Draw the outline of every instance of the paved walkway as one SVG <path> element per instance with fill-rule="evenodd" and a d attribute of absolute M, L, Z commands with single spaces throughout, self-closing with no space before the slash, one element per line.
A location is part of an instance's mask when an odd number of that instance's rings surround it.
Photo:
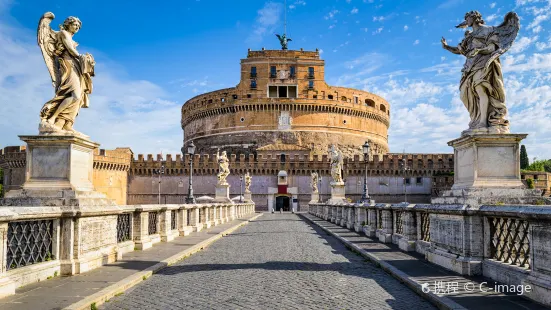
<path fill-rule="evenodd" d="M 430 263 L 425 260 L 423 255 L 416 253 L 407 253 L 400 250 L 397 246 L 390 244 L 384 244 L 365 236 L 316 217 L 310 214 L 301 215 L 328 231 L 345 240 L 379 262 L 388 264 L 397 276 L 418 286 L 428 284 L 432 293 L 436 290 L 435 283 L 444 285 L 440 291 L 445 293 L 435 297 L 448 306 L 456 305 L 460 308 L 475 309 L 549 309 L 525 298 L 512 294 L 507 295 L 500 293 L 492 292 L 495 281 L 482 277 L 468 277 L 462 276 Z M 479 291 L 479 287 L 482 282 L 490 283 L 490 287 L 483 285 L 483 289 L 488 292 Z M 447 293 L 447 283 L 451 283 L 449 293 Z M 457 290 L 452 289 L 456 286 L 452 283 L 457 283 Z M 469 291 L 464 290 L 465 286 Z"/>
<path fill-rule="evenodd" d="M 312 309 L 433 309 L 433 305 L 379 268 L 362 257 L 350 251 L 339 241 L 297 215 L 288 213 L 266 214 L 218 241 L 204 250 L 176 264 L 166 268 L 119 296 L 100 306 L 105 309 Z"/>
<path fill-rule="evenodd" d="M 179 237 L 168 243 L 159 243 L 144 251 L 134 251 L 123 255 L 123 260 L 113 264 L 107 265 L 83 274 L 69 277 L 60 277 L 28 285 L 16 290 L 15 295 L 0 299 L 0 309 L 4 310 L 11 309 L 21 310 L 26 309 L 61 309 L 69 306 L 116 283 L 151 267 L 166 259 L 189 249 L 195 245 L 217 235 L 230 228 L 243 223 L 256 214 L 225 223 L 200 232 L 196 232 L 184 237 Z"/>

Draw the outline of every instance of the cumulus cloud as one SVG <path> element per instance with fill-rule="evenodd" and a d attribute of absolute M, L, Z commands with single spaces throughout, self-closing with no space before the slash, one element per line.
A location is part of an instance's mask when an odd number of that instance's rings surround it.
<path fill-rule="evenodd" d="M 275 28 L 278 24 L 280 20 L 283 10 L 283 6 L 279 3 L 267 2 L 262 9 L 258 10 L 257 13 L 256 22 L 251 33 L 248 38 L 248 41 L 253 42 L 260 42 L 267 35 L 273 33 Z"/>

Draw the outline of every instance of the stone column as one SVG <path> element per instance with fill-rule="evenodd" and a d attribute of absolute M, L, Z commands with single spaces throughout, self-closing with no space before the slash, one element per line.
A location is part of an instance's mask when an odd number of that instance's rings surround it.
<path fill-rule="evenodd" d="M 366 213 L 366 209 L 365 205 L 362 204 L 360 205 L 355 206 L 356 210 L 356 214 L 355 221 L 354 230 L 357 232 L 362 232 L 363 230 L 363 226 L 365 225 L 366 217 L 367 219 Z"/>
<path fill-rule="evenodd" d="M 379 229 L 378 232 L 379 241 L 385 243 L 391 243 L 392 241 L 393 227 L 393 217 L 391 209 L 387 206 L 382 211 L 382 229 Z"/>
<path fill-rule="evenodd" d="M 208 206 L 204 206 L 201 211 L 203 212 L 203 227 L 207 229 L 211 227 L 210 216 L 209 217 L 210 209 L 213 207 L 210 205 Z"/>
<path fill-rule="evenodd" d="M 199 214 L 202 207 L 201 205 L 196 205 L 198 206 L 194 206 L 191 210 L 191 212 L 192 218 L 191 216 L 190 224 L 193 230 L 193 231 L 197 232 L 202 230 L 203 229 L 203 225 L 202 224 L 199 220 L 200 218 Z"/>
<path fill-rule="evenodd" d="M 415 247 L 417 239 L 417 230 L 415 217 L 416 215 L 414 211 L 414 205 L 408 205 L 401 208 L 395 209 L 402 212 L 402 232 L 401 237 L 398 241 L 398 245 L 401 250 L 406 251 L 415 251 Z"/>
<path fill-rule="evenodd" d="M 336 223 L 337 217 L 336 207 L 334 206 L 329 206 L 329 207 L 331 211 L 331 213 L 330 222 L 335 223 Z"/>
<path fill-rule="evenodd" d="M 178 235 L 177 230 L 172 230 L 171 228 L 172 214 L 171 210 L 166 210 L 168 209 L 164 208 L 160 211 L 159 215 L 160 225 L 160 231 L 161 241 L 166 242 L 172 241 Z M 178 223 L 178 218 L 177 221 Z"/>
<path fill-rule="evenodd" d="M 371 238 L 376 236 L 377 224 L 377 210 L 373 204 L 368 207 L 367 212 L 367 224 L 364 228 L 364 232 L 367 237 L 371 237 Z"/>
<path fill-rule="evenodd" d="M 341 208 L 341 220 L 339 224 L 340 226 L 344 227 L 346 226 L 347 218 L 347 209 L 348 209 L 346 205 L 343 205 Z"/>
<path fill-rule="evenodd" d="M 190 234 L 193 230 L 192 226 L 187 226 L 188 216 L 188 209 L 184 208 L 180 208 L 177 213 L 178 218 L 177 223 L 178 230 L 180 236 L 186 236 Z"/>

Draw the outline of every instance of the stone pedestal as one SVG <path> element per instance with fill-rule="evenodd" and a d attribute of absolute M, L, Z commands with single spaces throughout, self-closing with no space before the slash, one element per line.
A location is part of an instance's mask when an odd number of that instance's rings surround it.
<path fill-rule="evenodd" d="M 230 185 L 228 184 L 217 184 L 215 188 L 215 198 L 214 202 L 219 203 L 233 203 L 231 199 L 230 200 L 230 195 L 229 191 Z"/>
<path fill-rule="evenodd" d="M 319 192 L 312 192 L 311 194 L 311 198 L 310 203 L 319 203 L 320 195 L 319 197 Z"/>
<path fill-rule="evenodd" d="M 447 143 L 454 148 L 454 156 L 455 160 L 454 167 L 454 184 L 451 190 L 444 191 L 441 196 L 431 199 L 432 204 L 463 204 L 475 207 L 484 204 L 492 205 L 509 204 L 535 204 L 539 201 L 546 201 L 550 199 L 541 197 L 541 190 L 525 189 L 520 177 L 520 153 L 519 142 L 525 138 L 528 134 L 480 134 L 476 135 L 467 135 Z"/>
<path fill-rule="evenodd" d="M 335 204 L 346 203 L 345 192 L 345 187 L 344 182 L 340 183 L 336 183 L 332 182 L 331 185 L 331 197 L 327 203 L 330 204 Z"/>
<path fill-rule="evenodd" d="M 20 136 L 20 139 L 27 143 L 26 156 L 26 172 L 25 181 L 20 190 L 13 190 L 6 193 L 6 197 L 0 204 L 15 206 L 88 206 L 115 205 L 115 203 L 104 194 L 94 191 L 93 182 L 93 163 L 94 149 L 99 148 L 98 144 L 80 136 L 68 135 L 39 135 L 37 136 Z"/>
<path fill-rule="evenodd" d="M 244 194 L 244 198 L 245 202 L 250 202 L 254 201 L 252 199 L 252 194 L 249 190 L 249 192 L 245 192 Z"/>

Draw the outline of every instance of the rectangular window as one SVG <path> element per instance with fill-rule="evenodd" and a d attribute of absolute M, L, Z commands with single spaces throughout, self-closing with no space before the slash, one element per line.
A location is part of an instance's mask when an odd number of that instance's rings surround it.
<path fill-rule="evenodd" d="M 314 67 L 309 67 L 308 70 L 308 78 L 314 78 Z"/>
<path fill-rule="evenodd" d="M 278 96 L 281 98 L 286 98 L 287 96 L 287 87 L 280 86 L 278 89 Z"/>
<path fill-rule="evenodd" d="M 538 180 L 538 175 L 534 175 L 534 180 Z"/>
<path fill-rule="evenodd" d="M 277 66 L 271 66 L 270 69 L 270 78 L 275 78 L 277 74 L 276 67 Z"/>
<path fill-rule="evenodd" d="M 290 69 L 290 78 L 294 78 L 296 75 L 296 70 L 295 66 L 291 66 Z"/>
<path fill-rule="evenodd" d="M 297 98 L 297 87 L 295 86 L 288 86 L 288 97 L 291 98 Z"/>
<path fill-rule="evenodd" d="M 410 178 L 406 178 L 405 177 L 404 182 L 406 185 L 410 185 L 411 181 Z"/>
<path fill-rule="evenodd" d="M 422 181 L 422 177 L 417 177 L 416 180 L 416 184 L 422 184 L 423 182 Z"/>
<path fill-rule="evenodd" d="M 277 86 L 269 86 L 269 97 L 272 98 L 276 98 L 278 97 Z"/>
<path fill-rule="evenodd" d="M 308 87 L 309 89 L 313 89 L 314 87 L 314 81 L 308 81 L 309 83 L 308 82 Z"/>
<path fill-rule="evenodd" d="M 257 75 L 257 68 L 255 67 L 251 67 L 251 71 L 250 74 L 251 78 L 255 78 Z"/>
<path fill-rule="evenodd" d="M 257 84 L 256 80 L 252 79 L 254 80 L 251 80 L 251 88 L 257 88 Z"/>
<path fill-rule="evenodd" d="M 358 104 L 359 102 L 359 98 L 356 96 L 354 96 L 354 104 Z"/>

